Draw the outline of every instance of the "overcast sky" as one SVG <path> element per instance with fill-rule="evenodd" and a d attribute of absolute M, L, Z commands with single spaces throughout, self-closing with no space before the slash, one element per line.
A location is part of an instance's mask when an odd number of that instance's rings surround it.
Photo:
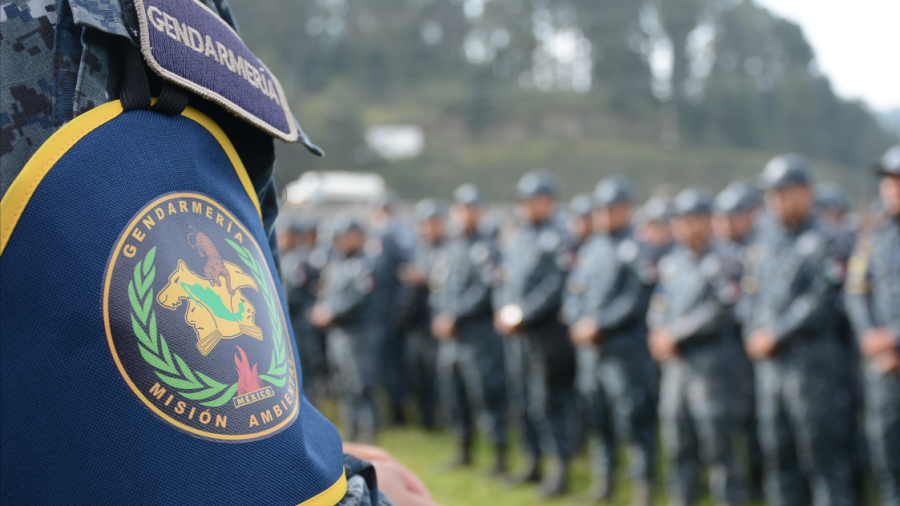
<path fill-rule="evenodd" d="M 814 49 L 820 69 L 830 78 L 834 87 L 839 95 L 846 98 L 860 98 L 876 110 L 883 111 L 900 108 L 900 10 L 900 0 L 755 0 L 776 14 L 799 23 Z"/>

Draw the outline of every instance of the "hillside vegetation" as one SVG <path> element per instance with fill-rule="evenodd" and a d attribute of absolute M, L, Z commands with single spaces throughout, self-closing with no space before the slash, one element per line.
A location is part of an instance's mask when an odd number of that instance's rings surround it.
<path fill-rule="evenodd" d="M 704 184 L 718 189 L 733 179 L 755 175 L 770 156 L 792 149 L 815 159 L 822 179 L 841 182 L 858 201 L 873 194 L 874 183 L 861 172 L 897 138 L 884 130 L 863 104 L 841 100 L 815 66 L 815 54 L 797 25 L 776 17 L 748 0 L 307 0 L 231 0 L 244 39 L 281 79 L 301 126 L 329 155 L 315 160 L 298 146 L 279 146 L 278 177 L 284 183 L 306 170 L 362 170 L 379 172 L 408 199 L 434 194 L 448 196 L 454 185 L 470 180 L 484 185 L 494 198 L 509 198 L 514 180 L 527 169 L 549 168 L 559 175 L 567 196 L 589 189 L 605 173 L 626 173 L 638 181 L 646 196 L 657 184 Z M 368 125 L 410 123 L 423 127 L 426 148 L 418 158 L 392 163 L 377 159 L 365 146 L 364 132 Z"/>

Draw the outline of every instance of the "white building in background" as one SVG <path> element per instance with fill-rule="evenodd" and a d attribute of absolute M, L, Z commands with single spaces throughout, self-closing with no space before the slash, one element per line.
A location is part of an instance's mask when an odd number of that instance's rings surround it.
<path fill-rule="evenodd" d="M 424 148 L 424 134 L 420 126 L 409 124 L 401 124 L 397 125 L 380 125 L 368 127 L 365 134 L 365 140 L 368 147 L 384 160 L 392 161 L 414 158 L 420 154 Z"/>
<path fill-rule="evenodd" d="M 369 203 L 374 202 L 388 190 L 384 180 L 379 174 L 368 173 L 328 171 L 330 172 L 305 172 L 295 181 L 288 184 L 285 189 L 287 201 L 293 204 L 320 203 Z"/>

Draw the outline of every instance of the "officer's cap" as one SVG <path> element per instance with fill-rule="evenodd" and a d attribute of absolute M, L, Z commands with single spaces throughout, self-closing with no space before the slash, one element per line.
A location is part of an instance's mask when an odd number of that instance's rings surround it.
<path fill-rule="evenodd" d="M 460 186 L 455 190 L 453 195 L 455 203 L 467 206 L 480 206 L 485 204 L 486 198 L 483 191 L 478 187 L 473 184 L 468 183 Z"/>
<path fill-rule="evenodd" d="M 551 174 L 545 171 L 533 171 L 522 176 L 517 185 L 517 199 L 528 199 L 543 195 L 556 196 L 557 192 L 557 187 L 555 179 Z"/>
<path fill-rule="evenodd" d="M 632 184 L 629 180 L 621 176 L 614 176 L 605 178 L 599 182 L 595 189 L 593 194 L 595 207 L 600 208 L 612 207 L 621 204 L 625 204 L 632 203 L 635 199 L 636 193 Z"/>
<path fill-rule="evenodd" d="M 336 238 L 354 231 L 359 232 L 363 232 L 364 228 L 360 222 L 349 216 L 338 216 L 332 221 L 331 228 L 332 237 Z"/>
<path fill-rule="evenodd" d="M 319 225 L 318 220 L 310 218 L 290 217 L 284 215 L 275 223 L 278 229 L 293 233 L 300 234 L 315 232 Z"/>
<path fill-rule="evenodd" d="M 499 236 L 501 228 L 500 224 L 495 219 L 489 218 L 481 221 L 478 225 L 478 232 L 483 236 L 496 239 Z"/>
<path fill-rule="evenodd" d="M 760 188 L 766 190 L 774 190 L 783 189 L 792 186 L 804 186 L 809 185 L 813 182 L 812 169 L 809 161 L 805 156 L 794 153 L 788 153 L 777 156 L 768 162 L 763 171 L 760 177 Z"/>
<path fill-rule="evenodd" d="M 427 198 L 418 202 L 415 207 L 413 213 L 416 221 L 422 221 L 436 219 L 443 219 L 446 217 L 447 209 L 446 205 L 440 200 L 432 198 Z"/>
<path fill-rule="evenodd" d="M 398 199 L 397 194 L 391 190 L 387 190 L 379 196 L 375 201 L 375 207 L 381 209 L 390 209 L 397 203 Z"/>
<path fill-rule="evenodd" d="M 900 143 L 890 148 L 876 165 L 877 172 L 881 175 L 900 175 Z"/>
<path fill-rule="evenodd" d="M 841 212 L 846 212 L 849 206 L 849 200 L 847 195 L 843 188 L 832 182 L 827 182 L 816 185 L 816 207 L 823 209 L 829 209 Z"/>
<path fill-rule="evenodd" d="M 672 212 L 672 204 L 669 198 L 661 196 L 656 196 L 649 199 L 641 208 L 638 213 L 638 220 L 643 223 L 650 223 L 655 222 L 664 224 L 669 222 Z"/>
<path fill-rule="evenodd" d="M 591 195 L 587 194 L 579 194 L 573 198 L 569 205 L 569 209 L 572 214 L 578 216 L 589 216 L 591 213 L 594 205 Z"/>
<path fill-rule="evenodd" d="M 685 216 L 706 215 L 712 213 L 713 203 L 713 195 L 711 191 L 705 188 L 699 187 L 690 187 L 683 190 L 677 194 L 673 202 L 673 213 L 677 216 Z"/>
<path fill-rule="evenodd" d="M 749 185 L 742 182 L 734 182 L 729 185 L 717 195 L 713 203 L 713 207 L 715 212 L 726 215 L 733 215 L 751 210 L 757 206 L 759 197 L 757 190 Z"/>

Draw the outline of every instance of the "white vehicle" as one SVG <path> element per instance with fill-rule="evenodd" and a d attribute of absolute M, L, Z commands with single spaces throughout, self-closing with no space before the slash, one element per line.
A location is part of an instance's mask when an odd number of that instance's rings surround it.
<path fill-rule="evenodd" d="M 300 205 L 310 203 L 355 203 L 362 204 L 376 202 L 387 190 L 386 183 L 380 175 L 373 173 L 345 172 L 305 172 L 295 181 L 288 184 L 285 189 L 287 201 L 293 204 Z"/>

